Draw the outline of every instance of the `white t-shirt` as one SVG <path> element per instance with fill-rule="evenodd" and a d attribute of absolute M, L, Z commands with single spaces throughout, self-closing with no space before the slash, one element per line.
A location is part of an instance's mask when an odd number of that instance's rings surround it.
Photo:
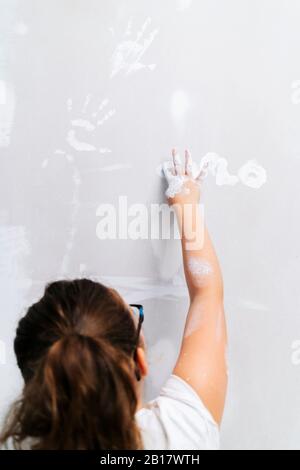
<path fill-rule="evenodd" d="M 171 375 L 163 388 L 158 398 L 150 402 L 136 413 L 136 420 L 142 435 L 145 450 L 218 450 L 220 445 L 220 435 L 218 426 L 196 392 L 187 382 L 175 375 Z"/>

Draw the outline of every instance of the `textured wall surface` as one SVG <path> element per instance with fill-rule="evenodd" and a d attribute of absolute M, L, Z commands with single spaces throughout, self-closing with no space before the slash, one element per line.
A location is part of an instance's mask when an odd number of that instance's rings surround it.
<path fill-rule="evenodd" d="M 203 198 L 206 216 L 223 267 L 230 343 L 229 350 L 230 385 L 222 435 L 222 446 L 229 449 L 300 449 L 300 353 L 299 256 L 300 92 L 300 5 L 298 0 L 42 0 L 0 0 L 0 384 L 0 415 L 20 390 L 21 382 L 13 354 L 12 341 L 16 324 L 26 307 L 41 295 L 46 282 L 59 278 L 89 276 L 115 286 L 129 301 L 144 302 L 146 315 L 145 328 L 151 372 L 145 386 L 145 399 L 154 397 L 169 374 L 176 358 L 188 304 L 178 240 L 152 240 L 143 233 L 140 240 L 116 232 L 116 239 L 100 240 L 103 203 L 115 208 L 117 225 L 121 216 L 131 221 L 142 203 L 144 210 L 164 201 L 164 184 L 157 171 L 173 146 L 189 147 L 196 161 L 209 154 L 215 165 L 205 183 Z"/>

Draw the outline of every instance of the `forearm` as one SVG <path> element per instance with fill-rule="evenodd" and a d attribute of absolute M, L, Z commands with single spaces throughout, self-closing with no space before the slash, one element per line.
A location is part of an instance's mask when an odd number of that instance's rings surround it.
<path fill-rule="evenodd" d="M 176 213 L 181 236 L 183 260 L 185 275 L 191 302 L 197 297 L 208 298 L 214 297 L 215 301 L 223 302 L 223 281 L 220 266 L 212 242 L 205 224 L 204 218 L 199 205 L 195 204 L 175 207 Z"/>

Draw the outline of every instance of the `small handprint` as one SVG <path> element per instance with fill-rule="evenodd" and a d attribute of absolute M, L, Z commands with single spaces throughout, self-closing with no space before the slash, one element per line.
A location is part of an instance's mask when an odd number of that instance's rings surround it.
<path fill-rule="evenodd" d="M 103 99 L 94 111 L 89 112 L 92 96 L 91 94 L 88 94 L 85 99 L 80 111 L 70 122 L 70 127 L 67 132 L 66 136 L 66 140 L 68 147 L 64 149 L 57 149 L 54 153 L 57 155 L 62 155 L 66 157 L 68 161 L 74 161 L 73 151 L 80 152 L 98 152 L 101 154 L 111 153 L 111 149 L 106 147 L 98 148 L 89 141 L 90 135 L 102 126 L 114 116 L 116 112 L 114 108 L 108 109 L 109 99 Z M 67 110 L 69 114 L 73 114 L 73 101 L 71 97 L 67 101 Z M 86 138 L 83 140 L 79 139 L 78 135 L 78 131 L 82 131 L 86 134 Z M 42 166 L 46 168 L 49 162 L 49 158 L 44 161 Z"/>
<path fill-rule="evenodd" d="M 82 141 L 77 138 L 77 130 L 82 129 L 88 133 L 92 133 L 115 115 L 115 109 L 106 110 L 109 103 L 108 99 L 103 100 L 99 105 L 96 110 L 87 117 L 89 107 L 92 97 L 91 93 L 86 97 L 79 116 L 71 120 L 71 127 L 68 132 L 66 139 L 69 145 L 76 151 L 86 152 L 97 151 L 97 148 L 92 144 L 86 141 Z M 73 104 L 72 99 L 68 99 L 67 105 L 69 113 L 72 113 L 73 109 Z M 101 153 L 109 153 L 111 149 L 102 148 L 98 150 Z"/>
<path fill-rule="evenodd" d="M 126 76 L 143 69 L 147 69 L 152 71 L 156 68 L 156 64 L 149 64 L 147 65 L 141 62 L 144 55 L 154 40 L 159 30 L 155 29 L 150 32 L 146 38 L 146 31 L 153 21 L 149 16 L 145 22 L 137 33 L 135 38 L 133 37 L 132 28 L 133 19 L 130 19 L 125 34 L 124 40 L 118 44 L 114 52 L 111 60 L 112 64 L 111 79 L 123 71 Z M 113 30 L 110 31 L 114 34 Z"/>

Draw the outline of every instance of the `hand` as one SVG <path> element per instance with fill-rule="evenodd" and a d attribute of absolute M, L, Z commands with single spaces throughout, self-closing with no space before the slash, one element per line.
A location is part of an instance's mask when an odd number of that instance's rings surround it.
<path fill-rule="evenodd" d="M 185 161 L 183 165 L 180 156 L 174 148 L 172 151 L 172 162 L 166 162 L 163 166 L 164 173 L 169 185 L 166 195 L 168 199 L 169 204 L 172 205 L 198 204 L 200 200 L 200 185 L 206 172 L 206 168 L 198 169 L 193 163 L 192 158 L 188 150 L 185 151 Z"/>

